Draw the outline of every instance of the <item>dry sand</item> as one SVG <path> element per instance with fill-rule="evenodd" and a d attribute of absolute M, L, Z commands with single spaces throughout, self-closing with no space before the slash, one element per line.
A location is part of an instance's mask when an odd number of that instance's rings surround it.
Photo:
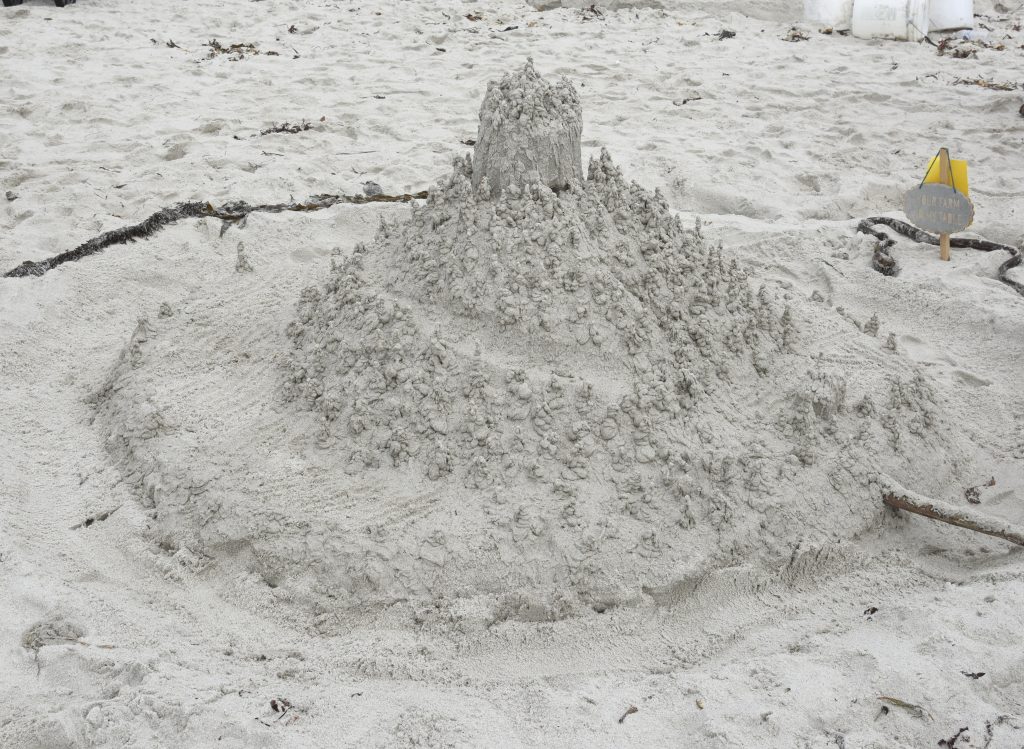
<path fill-rule="evenodd" d="M 460 361 L 455 434 L 490 445 L 473 427 L 480 408 L 553 407 L 568 383 L 591 380 L 596 392 L 576 420 L 553 408 L 525 440 L 531 450 L 593 418 L 594 436 L 607 426 L 608 408 L 646 379 L 614 315 L 551 332 L 542 313 L 562 320 L 561 298 L 504 299 L 432 286 L 414 238 L 431 236 L 439 208 L 392 206 L 340 206 L 312 214 L 252 215 L 241 228 L 201 219 L 31 279 L 0 279 L 0 745 L 9 746 L 515 746 L 932 747 L 967 727 L 955 747 L 1024 746 L 1024 587 L 1020 555 L 1005 542 L 887 512 L 873 496 L 874 471 L 956 506 L 981 484 L 979 512 L 1024 524 L 1024 397 L 1019 392 L 1024 300 L 994 278 L 1002 258 L 963 250 L 941 264 L 936 249 L 901 241 L 902 276 L 884 279 L 869 268 L 870 239 L 853 234 L 857 218 L 891 213 L 940 144 L 971 163 L 977 233 L 1000 242 L 1022 240 L 1022 16 L 978 3 L 1003 50 L 977 47 L 977 58 L 941 57 L 928 45 L 860 41 L 802 26 L 808 41 L 784 41 L 802 9 L 782 3 L 620 3 L 620 10 L 547 9 L 516 3 L 221 2 L 211 6 L 85 0 L 66 10 L 31 1 L 0 12 L 0 194 L 0 270 L 47 256 L 181 200 L 269 202 L 359 190 L 371 179 L 387 193 L 417 192 L 445 179 L 458 197 L 456 158 L 469 153 L 487 83 L 532 57 L 543 74 L 569 77 L 583 109 L 583 167 L 605 147 L 625 177 L 662 194 L 686 248 L 736 269 L 773 310 L 764 326 L 767 376 L 749 358 L 722 377 L 722 356 L 696 356 L 696 380 L 706 386 L 688 431 L 653 422 L 606 448 L 539 462 L 539 489 L 520 490 L 532 465 L 453 450 L 442 460 L 407 409 L 369 411 L 372 424 L 399 413 L 406 442 L 359 430 L 341 430 L 323 415 L 343 412 L 283 387 L 290 368 L 335 355 L 305 349 L 293 321 L 319 315 L 304 288 L 326 288 L 362 264 L 376 305 L 399 299 Z M 687 503 L 671 503 L 644 483 L 660 446 L 687 444 L 695 461 Z M 629 288 L 630 234 L 620 229 L 621 265 L 590 273 Z M 504 203 L 509 223 L 551 200 L 541 192 Z M 253 43 L 262 54 L 209 55 L 212 40 Z M 622 317 L 661 330 L 640 296 Z M 594 565 L 575 566 L 568 549 L 596 543 Z M 582 275 L 598 251 L 586 244 L 568 254 Z M 275 123 L 308 121 L 311 130 L 259 135 Z M 371 392 L 376 385 L 356 372 L 340 392 Z M 955 83 L 975 79 L 1018 83 L 1013 92 Z M 493 530 L 494 547 L 458 543 Z M 615 460 L 640 464 L 616 484 Z M 362 337 L 345 327 L 337 346 L 358 346 Z M 353 575 L 351 558 L 384 560 Z M 561 334 L 567 370 L 554 372 Z M 366 325 L 366 308 L 338 318 Z M 734 493 L 727 458 L 742 466 Z M 592 329 L 612 342 L 595 354 Z"/>

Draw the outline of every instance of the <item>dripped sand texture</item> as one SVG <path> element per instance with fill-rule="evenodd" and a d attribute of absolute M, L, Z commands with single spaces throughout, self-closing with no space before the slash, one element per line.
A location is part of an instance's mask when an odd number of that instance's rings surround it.
<path fill-rule="evenodd" d="M 876 474 L 883 472 L 927 491 L 957 470 L 971 446 L 949 428 L 927 382 L 879 340 L 869 320 L 855 327 L 809 300 L 781 298 L 671 213 L 663 197 L 625 180 L 606 151 L 590 162 L 586 180 L 579 179 L 579 101 L 570 82 L 546 83 L 529 64 L 488 88 L 480 124 L 478 159 L 462 158 L 406 221 L 383 222 L 375 239 L 333 265 L 327 282 L 305 289 L 285 338 L 249 319 L 260 312 L 245 298 L 142 324 L 97 402 L 108 444 L 127 477 L 157 512 L 160 531 L 169 546 L 259 571 L 268 582 L 319 608 L 357 608 L 407 599 L 477 599 L 485 618 L 559 619 L 585 608 L 602 610 L 672 593 L 708 569 L 758 559 L 772 563 L 791 559 L 800 549 L 853 536 L 879 514 Z M 222 341 L 251 339 L 261 329 L 263 351 L 217 355 L 225 397 L 211 399 L 208 378 L 175 363 L 182 347 L 193 347 L 195 325 L 217 329 Z M 230 404 L 247 390 L 244 409 Z"/>

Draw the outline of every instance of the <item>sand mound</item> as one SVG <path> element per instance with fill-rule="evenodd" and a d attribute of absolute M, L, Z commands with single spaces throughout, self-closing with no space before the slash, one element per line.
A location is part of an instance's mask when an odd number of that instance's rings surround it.
<path fill-rule="evenodd" d="M 98 415 L 113 454 L 154 512 L 163 543 L 253 571 L 269 584 L 325 608 L 416 599 L 487 597 L 493 617 L 556 618 L 588 606 L 599 610 L 641 599 L 717 566 L 786 560 L 860 532 L 883 513 L 871 480 L 881 471 L 926 491 L 953 476 L 970 446 L 947 427 L 926 381 L 877 336 L 878 322 L 857 323 L 814 300 L 780 297 L 674 217 L 664 199 L 624 180 L 606 152 L 591 162 L 585 181 L 574 177 L 579 158 L 578 100 L 567 82 L 549 86 L 528 66 L 487 91 L 476 160 L 458 158 L 453 171 L 405 221 L 382 224 L 376 239 L 333 266 L 326 282 L 304 291 L 285 339 L 278 335 L 281 300 L 263 304 L 238 294 L 197 302 L 189 312 L 142 324 L 98 399 Z M 525 164 L 531 137 L 544 146 L 530 169 L 505 167 Z"/>

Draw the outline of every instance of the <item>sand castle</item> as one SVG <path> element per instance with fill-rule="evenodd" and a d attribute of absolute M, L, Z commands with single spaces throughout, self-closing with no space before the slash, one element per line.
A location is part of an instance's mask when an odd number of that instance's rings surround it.
<path fill-rule="evenodd" d="M 876 320 L 856 322 L 822 304 L 761 284 L 671 212 L 662 195 L 627 182 L 603 150 L 581 171 L 581 104 L 570 82 L 547 83 L 529 64 L 487 88 L 474 158 L 463 157 L 406 220 L 382 223 L 376 239 L 334 264 L 326 280 L 305 290 L 283 340 L 276 319 L 254 319 L 251 299 L 142 324 L 97 400 L 99 422 L 125 475 L 154 513 L 162 542 L 206 563 L 236 564 L 320 612 L 407 600 L 480 600 L 485 617 L 553 618 L 671 595 L 710 569 L 763 562 L 782 569 L 878 522 L 882 512 L 872 481 L 881 470 L 926 490 L 956 474 L 970 445 L 947 427 L 928 386 L 906 361 L 886 348 Z M 196 346 L 196 319 L 219 335 L 215 356 L 224 377 L 219 397 L 173 360 L 176 347 Z M 168 396 L 153 396 L 157 377 Z"/>

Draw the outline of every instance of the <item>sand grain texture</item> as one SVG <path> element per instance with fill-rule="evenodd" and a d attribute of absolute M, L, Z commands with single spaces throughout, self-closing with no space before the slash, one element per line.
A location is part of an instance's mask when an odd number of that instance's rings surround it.
<path fill-rule="evenodd" d="M 221 224 L 204 218 L 29 279 L 0 278 L 0 746 L 704 746 L 922 747 L 970 728 L 966 746 L 1018 747 L 1024 740 L 1021 561 L 1010 544 L 882 508 L 874 470 L 938 501 L 965 506 L 964 489 L 985 485 L 975 510 L 1021 525 L 1024 402 L 1018 388 L 1024 301 L 994 277 L 1001 258 L 963 250 L 941 264 L 934 248 L 900 242 L 901 276 L 886 279 L 869 268 L 872 239 L 854 234 L 858 218 L 893 214 L 939 145 L 970 161 L 977 233 L 1005 244 L 1021 240 L 1021 92 L 953 84 L 957 80 L 1024 81 L 1019 17 L 976 3 L 1001 50 L 975 44 L 976 57 L 937 56 L 933 47 L 809 33 L 805 43 L 783 40 L 802 10 L 782 3 L 666 3 L 592 12 L 508 2 L 359 4 L 321 0 L 226 1 L 213 5 L 84 0 L 65 10 L 32 0 L 0 11 L 0 196 L 0 269 L 48 257 L 181 201 L 274 203 L 321 194 L 357 194 L 370 179 L 391 195 L 441 186 L 428 206 L 344 205 L 312 214 L 255 215 L 221 235 Z M 492 200 L 473 189 L 468 153 L 488 84 L 531 57 L 544 76 L 573 82 L 582 113 L 580 190 L 530 190 Z M 336 369 L 375 323 L 381 349 L 419 377 L 439 344 L 448 364 L 422 383 L 451 395 L 439 422 L 370 368 Z M 673 245 L 694 268 L 676 287 L 637 236 L 642 227 Z M 286 388 L 290 371 L 319 363 L 336 367 L 322 382 L 334 403 Z M 690 452 L 689 520 L 658 449 Z M 549 249 L 519 263 L 537 227 L 555 235 L 565 267 L 545 267 Z M 551 411 L 524 419 L 521 453 L 510 450 L 517 404 Z M 879 694 L 924 707 L 934 721 L 897 709 L 879 718 Z M 693 343 L 692 362 L 676 368 L 679 324 Z M 699 304 L 691 278 L 717 279 L 713 301 Z M 681 402 L 672 383 L 685 371 L 702 390 Z M 261 52 L 208 56 L 211 38 Z M 509 249 L 468 262 L 465 250 L 499 241 Z M 526 280 L 506 299 L 495 280 L 519 272 Z M 277 123 L 306 121 L 311 130 L 259 135 Z M 688 327 L 708 318 L 706 357 Z M 576 557 L 588 536 L 596 543 L 591 569 Z M 320 344 L 302 315 L 338 336 Z M 688 304 L 674 323 L 669 310 L 675 293 Z M 342 289 L 360 303 L 325 307 Z M 604 306 L 590 292 L 598 280 L 609 289 Z M 639 400 L 639 428 L 621 406 Z M 580 288 L 564 290 L 568 271 L 580 273 Z M 410 344 L 386 337 L 409 326 Z M 511 465 L 489 454 L 496 439 Z M 350 431 L 358 407 L 367 428 Z M 560 243 L 575 226 L 580 244 Z"/>

